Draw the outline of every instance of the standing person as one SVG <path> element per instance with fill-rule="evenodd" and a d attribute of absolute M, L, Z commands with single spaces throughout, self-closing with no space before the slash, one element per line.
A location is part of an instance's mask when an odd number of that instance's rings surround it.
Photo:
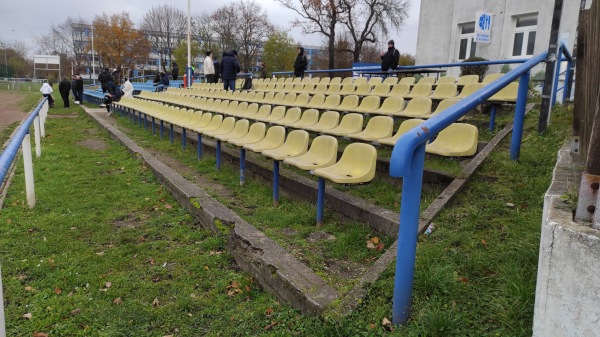
<path fill-rule="evenodd" d="M 65 108 L 69 108 L 69 96 L 71 89 L 71 84 L 69 80 L 67 80 L 66 76 L 63 76 L 63 78 L 59 83 L 59 92 L 63 101 L 64 107 Z"/>
<path fill-rule="evenodd" d="M 98 80 L 100 81 L 103 94 L 106 94 L 107 90 L 107 83 L 111 81 L 115 82 L 114 81 L 113 76 L 109 73 L 109 68 L 104 68 L 103 72 L 99 75 Z M 99 106 L 101 107 L 106 106 L 102 102 Z"/>
<path fill-rule="evenodd" d="M 220 70 L 221 66 L 220 63 L 217 58 L 215 58 L 213 63 L 215 72 L 213 78 L 213 82 L 211 83 L 218 83 L 221 71 Z M 223 53 L 223 57 L 225 54 L 226 53 Z"/>
<path fill-rule="evenodd" d="M 40 89 L 41 94 L 42 92 L 43 97 L 45 97 L 48 99 L 48 103 L 50 108 L 54 108 L 54 99 L 52 95 L 53 90 L 50 84 L 46 82 L 47 83 L 44 83 Z"/>
<path fill-rule="evenodd" d="M 234 91 L 235 89 L 236 75 L 241 69 L 240 65 L 236 57 L 234 51 L 225 53 L 226 54 L 223 58 L 221 62 L 221 73 L 225 90 L 230 90 Z"/>
<path fill-rule="evenodd" d="M 394 47 L 394 40 L 390 40 L 388 43 L 388 48 L 387 52 L 381 54 L 381 61 L 382 59 L 381 68 L 383 72 L 387 71 L 396 70 L 398 66 L 399 62 L 400 52 Z"/>
<path fill-rule="evenodd" d="M 79 99 L 77 99 L 76 82 L 76 77 L 73 73 L 71 83 L 71 88 L 73 96 L 73 101 L 75 102 Z"/>
<path fill-rule="evenodd" d="M 75 83 L 76 99 L 74 103 L 77 104 L 81 104 L 81 103 L 83 100 L 83 94 L 84 88 L 83 81 L 82 77 L 78 74 L 77 73 Z"/>
<path fill-rule="evenodd" d="M 204 60 L 204 72 L 207 84 L 208 83 L 214 83 L 213 79 L 215 75 L 215 69 L 214 64 L 213 55 L 211 51 L 206 51 L 206 56 Z"/>
<path fill-rule="evenodd" d="M 172 65 L 172 70 L 171 74 L 174 81 L 177 81 L 179 73 L 179 69 L 178 66 L 176 62 L 173 62 Z"/>
<path fill-rule="evenodd" d="M 134 89 L 132 84 L 131 83 L 128 78 L 124 78 L 123 91 L 124 94 L 123 97 L 132 98 Z"/>
<path fill-rule="evenodd" d="M 294 68 L 294 75 L 297 77 L 303 78 L 304 76 L 304 72 L 307 68 L 308 66 L 308 62 L 306 57 L 304 54 L 304 48 L 302 47 L 298 47 L 298 54 L 296 58 L 293 66 Z"/>

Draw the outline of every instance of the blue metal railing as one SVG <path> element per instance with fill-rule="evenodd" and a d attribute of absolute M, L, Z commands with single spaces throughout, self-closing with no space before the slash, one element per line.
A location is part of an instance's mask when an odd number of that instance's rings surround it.
<path fill-rule="evenodd" d="M 418 230 L 420 203 L 426 143 L 438 133 L 499 91 L 507 85 L 518 78 L 519 82 L 518 92 L 510 151 L 510 157 L 514 160 L 519 158 L 530 72 L 533 67 L 547 59 L 547 51 L 533 57 L 493 82 L 445 110 L 444 114 L 438 114 L 401 136 L 394 146 L 390 160 L 390 176 L 403 178 L 400 213 L 400 221 L 398 239 L 393 301 L 392 324 L 404 324 L 408 321 L 410 312 Z M 565 47 L 561 45 L 560 52 L 569 58 L 570 55 Z M 557 88 L 556 81 L 552 87 Z"/>

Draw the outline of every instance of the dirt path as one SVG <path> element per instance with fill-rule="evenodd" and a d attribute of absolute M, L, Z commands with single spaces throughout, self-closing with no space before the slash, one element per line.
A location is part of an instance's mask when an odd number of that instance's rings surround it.
<path fill-rule="evenodd" d="M 3 129 L 14 122 L 20 121 L 26 117 L 27 113 L 22 111 L 22 105 L 25 100 L 24 96 L 12 92 L 0 91 L 0 129 Z"/>

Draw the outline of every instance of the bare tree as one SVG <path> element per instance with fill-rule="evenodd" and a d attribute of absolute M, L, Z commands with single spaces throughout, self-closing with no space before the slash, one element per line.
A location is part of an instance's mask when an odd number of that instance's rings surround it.
<path fill-rule="evenodd" d="M 238 9 L 233 3 L 219 8 L 211 15 L 211 18 L 215 24 L 212 26 L 214 38 L 218 44 L 220 49 L 224 51 L 232 50 L 237 48 L 236 41 L 236 27 L 242 23 L 239 22 Z"/>
<path fill-rule="evenodd" d="M 377 39 L 376 32 L 380 31 L 382 34 L 387 35 L 390 28 L 398 29 L 407 17 L 408 10 L 410 6 L 410 0 L 340 0 L 345 8 L 345 15 L 339 19 L 348 32 L 353 44 L 352 48 L 345 51 L 352 53 L 354 61 L 359 63 L 362 49 L 365 43 L 376 43 Z"/>
<path fill-rule="evenodd" d="M 142 20 L 141 28 L 144 32 L 154 52 L 158 53 L 159 57 L 162 61 L 163 71 L 166 71 L 166 62 L 167 56 L 171 61 L 172 57 L 172 52 L 186 36 L 187 32 L 187 15 L 182 11 L 170 5 L 164 5 L 151 8 L 144 16 Z"/>
<path fill-rule="evenodd" d="M 297 6 L 294 0 L 276 0 L 281 5 L 297 13 L 303 20 L 296 19 L 291 23 L 295 27 L 300 27 L 305 34 L 312 34 L 316 33 L 321 34 L 326 38 L 328 49 L 328 65 L 329 69 L 335 69 L 335 55 L 336 27 L 340 20 L 346 12 L 346 7 L 341 0 L 298 0 L 299 4 Z"/>
<path fill-rule="evenodd" d="M 268 19 L 267 14 L 254 0 L 240 0 L 238 9 L 239 18 L 239 22 L 236 27 L 238 31 L 236 35 L 236 44 L 238 48 L 238 55 L 242 68 L 248 71 L 252 65 L 255 65 L 259 49 L 268 37 L 273 31 L 273 26 Z"/>

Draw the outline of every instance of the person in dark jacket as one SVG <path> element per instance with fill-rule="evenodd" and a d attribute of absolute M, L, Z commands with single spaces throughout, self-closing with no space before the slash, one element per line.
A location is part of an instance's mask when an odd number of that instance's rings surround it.
<path fill-rule="evenodd" d="M 66 77 L 63 77 L 62 81 L 59 82 L 59 86 L 58 89 L 64 104 L 64 108 L 69 108 L 69 94 L 71 90 L 71 84 L 69 80 L 68 81 Z"/>
<path fill-rule="evenodd" d="M 305 54 L 304 56 L 304 48 L 302 47 L 298 47 L 298 53 L 293 66 L 294 68 L 294 75 L 297 77 L 303 78 L 304 76 L 304 72 L 307 68 L 308 66 L 308 62 L 306 56 Z"/>
<path fill-rule="evenodd" d="M 169 85 L 170 84 L 168 75 L 163 72 L 160 72 L 160 81 L 156 83 L 152 84 L 157 87 L 156 90 L 157 91 L 159 92 L 165 90 Z"/>
<path fill-rule="evenodd" d="M 179 69 L 176 63 L 174 61 L 172 64 L 172 70 L 171 74 L 174 81 L 176 81 L 178 79 Z"/>
<path fill-rule="evenodd" d="M 398 66 L 400 54 L 398 50 L 395 48 L 393 39 L 388 42 L 388 48 L 387 52 L 381 54 L 381 61 L 382 59 L 381 67 L 382 71 L 396 70 Z"/>
<path fill-rule="evenodd" d="M 217 57 L 215 57 L 213 62 L 214 68 L 215 74 L 214 72 L 213 81 L 210 83 L 218 83 L 221 75 L 220 69 L 221 65 Z M 225 55 L 225 53 L 222 54 Z"/>
<path fill-rule="evenodd" d="M 107 86 L 108 82 L 113 81 L 114 83 L 114 79 L 113 77 L 110 73 L 108 68 L 104 68 L 103 72 L 98 76 L 98 80 L 100 81 L 103 94 L 104 94 L 108 91 Z M 102 103 L 98 106 L 102 107 L 106 105 Z"/>
<path fill-rule="evenodd" d="M 74 77 L 76 77 L 75 84 L 76 97 L 75 104 L 81 104 L 81 103 L 83 100 L 83 93 L 84 89 L 83 80 L 79 74 L 78 74 Z"/>
<path fill-rule="evenodd" d="M 107 88 L 108 92 L 106 96 L 105 95 L 104 103 L 106 107 L 108 115 L 109 117 L 111 114 L 110 106 L 112 102 L 118 102 L 124 93 L 120 87 L 116 85 L 114 81 L 109 81 L 107 84 Z"/>
<path fill-rule="evenodd" d="M 225 90 L 235 90 L 235 83 L 237 74 L 241 69 L 240 65 L 236 57 L 234 52 L 226 52 L 221 62 L 221 76 L 223 80 Z"/>
<path fill-rule="evenodd" d="M 72 75 L 71 85 L 72 95 L 73 93 L 73 98 L 74 102 L 77 101 L 76 83 L 76 76 L 74 75 Z"/>

